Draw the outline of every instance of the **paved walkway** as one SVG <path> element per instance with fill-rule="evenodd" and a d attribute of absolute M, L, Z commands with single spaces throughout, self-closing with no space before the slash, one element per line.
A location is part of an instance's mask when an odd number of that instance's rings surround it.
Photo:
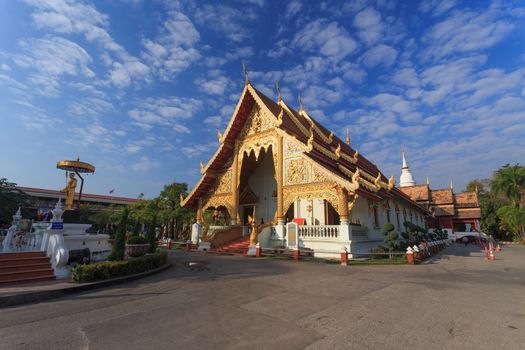
<path fill-rule="evenodd" d="M 525 349 L 525 247 L 506 247 L 493 262 L 485 261 L 481 252 L 473 247 L 453 246 L 430 264 L 418 266 L 358 266 L 344 267 L 327 264 L 185 253 L 178 250 L 171 258 L 175 266 L 156 275 L 106 289 L 74 295 L 42 303 L 0 310 L 0 349 L 237 349 L 405 349 L 410 348 L 445 349 Z"/>

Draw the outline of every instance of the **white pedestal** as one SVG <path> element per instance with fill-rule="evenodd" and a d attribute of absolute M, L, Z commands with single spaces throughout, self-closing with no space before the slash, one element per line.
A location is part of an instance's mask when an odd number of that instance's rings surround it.
<path fill-rule="evenodd" d="M 203 242 L 201 241 L 198 246 L 197 252 L 198 251 L 209 251 L 211 248 L 211 243 L 209 242 Z"/>
<path fill-rule="evenodd" d="M 199 223 L 195 223 L 192 225 L 192 229 L 191 238 L 192 244 L 196 244 L 195 245 L 199 242 L 200 234 L 201 236 L 201 231 L 202 229 L 200 224 Z"/>
<path fill-rule="evenodd" d="M 256 256 L 256 251 L 257 245 L 249 245 L 247 255 L 250 256 Z"/>

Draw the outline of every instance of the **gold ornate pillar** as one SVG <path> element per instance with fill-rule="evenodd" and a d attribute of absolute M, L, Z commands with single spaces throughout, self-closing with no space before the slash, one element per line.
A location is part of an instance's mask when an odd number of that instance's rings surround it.
<path fill-rule="evenodd" d="M 283 205 L 283 162 L 283 152 L 284 154 L 283 145 L 283 136 L 279 135 L 277 142 L 277 162 L 276 166 L 277 184 L 277 213 L 276 217 L 277 217 L 278 224 L 284 224 L 284 219 L 285 215 Z"/>
<path fill-rule="evenodd" d="M 196 217 L 197 223 L 201 224 L 203 221 L 203 210 L 202 206 L 203 206 L 201 197 L 200 199 L 199 197 L 197 210 Z"/>
<path fill-rule="evenodd" d="M 340 186 L 338 186 L 338 215 L 339 213 L 341 223 L 346 222 L 347 224 L 349 215 L 348 208 L 348 191 L 344 188 Z"/>
<path fill-rule="evenodd" d="M 232 177 L 231 175 L 232 181 L 232 211 L 231 224 L 238 224 L 239 214 L 239 186 L 238 181 L 239 183 L 240 174 L 238 174 L 239 169 L 238 162 L 238 148 L 236 144 L 233 151 L 232 170 Z"/>

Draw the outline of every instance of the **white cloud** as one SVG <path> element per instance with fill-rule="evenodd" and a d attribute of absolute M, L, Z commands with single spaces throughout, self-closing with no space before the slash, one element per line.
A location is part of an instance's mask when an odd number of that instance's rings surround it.
<path fill-rule="evenodd" d="M 179 72 L 187 68 L 189 65 L 200 57 L 199 51 L 194 47 L 200 39 L 200 35 L 190 19 L 184 13 L 177 11 L 170 11 L 168 14 L 168 19 L 165 21 L 161 30 L 161 36 L 154 41 L 147 39 L 143 43 L 146 50 L 142 55 L 146 62 L 148 62 L 163 80 L 169 80 Z"/>
<path fill-rule="evenodd" d="M 222 117 L 220 116 L 210 116 L 212 117 L 207 117 L 204 121 L 205 124 L 215 128 L 217 128 L 221 127 L 222 123 Z"/>
<path fill-rule="evenodd" d="M 419 9 L 422 13 L 427 13 L 431 12 L 433 16 L 439 16 L 445 13 L 451 9 L 456 5 L 457 1 L 455 0 L 424 0 L 420 2 Z"/>
<path fill-rule="evenodd" d="M 32 15 L 33 21 L 37 27 L 50 29 L 60 33 L 72 34 L 74 33 L 83 34 L 88 41 L 93 42 L 97 42 L 103 48 L 114 55 L 115 59 L 108 58 L 106 62 L 110 67 L 110 71 L 108 75 L 108 81 L 119 87 L 125 87 L 130 84 L 132 80 L 147 80 L 150 72 L 148 67 L 142 63 L 135 57 L 131 55 L 120 45 L 113 39 L 106 29 L 108 25 L 108 17 L 97 11 L 95 7 L 91 5 L 60 0 L 50 1 L 26 0 L 27 3 L 35 8 L 35 12 Z"/>
<path fill-rule="evenodd" d="M 379 65 L 383 65 L 384 67 L 388 67 L 392 65 L 396 61 L 397 57 L 397 51 L 390 46 L 381 44 L 368 50 L 363 54 L 362 59 L 365 66 L 372 68 Z"/>
<path fill-rule="evenodd" d="M 136 153 L 142 149 L 142 147 L 138 145 L 134 144 L 129 144 L 126 148 L 126 150 L 127 152 L 132 154 Z"/>
<path fill-rule="evenodd" d="M 344 58 L 354 51 L 357 47 L 356 43 L 345 29 L 333 21 L 329 22 L 323 19 L 319 19 L 309 23 L 297 32 L 292 42 L 293 47 L 308 52 L 313 52 L 318 53 L 335 61 L 338 61 Z"/>
<path fill-rule="evenodd" d="M 256 18 L 256 12 L 252 9 L 246 7 L 238 8 L 229 7 L 222 4 L 217 4 L 215 5 L 205 5 L 195 9 L 194 13 L 196 20 L 199 24 L 207 27 L 225 35 L 231 40 L 237 42 L 241 42 L 250 36 L 250 31 L 243 25 Z"/>
<path fill-rule="evenodd" d="M 209 142 L 211 143 L 199 144 L 195 144 L 188 146 L 182 147 L 181 149 L 187 158 L 195 158 L 204 156 L 204 155 L 209 153 L 216 149 L 218 143 L 214 142 Z"/>
<path fill-rule="evenodd" d="M 146 156 L 142 156 L 138 161 L 134 163 L 131 167 L 134 171 L 141 172 L 146 172 L 157 168 L 160 167 L 160 163 L 158 161 L 152 160 L 148 157 Z"/>
<path fill-rule="evenodd" d="M 500 41 L 513 30 L 514 25 L 507 20 L 502 18 L 500 13 L 495 8 L 491 8 L 485 12 L 464 11 L 453 12 L 449 17 L 433 26 L 424 36 L 423 39 L 429 46 L 424 56 L 440 58 L 458 52 L 468 52 L 481 50 L 492 46 Z"/>
<path fill-rule="evenodd" d="M 384 31 L 384 26 L 381 20 L 381 16 L 379 12 L 372 8 L 368 7 L 363 10 L 356 15 L 353 22 L 353 25 L 358 28 L 358 34 L 359 38 L 369 45 L 373 44 L 383 39 Z"/>
<path fill-rule="evenodd" d="M 197 111 L 201 108 L 202 104 L 199 100 L 190 98 L 182 98 L 174 96 L 166 98 L 148 98 L 138 103 L 137 107 L 128 111 L 128 115 L 134 124 L 146 130 L 150 130 L 155 126 L 167 126 L 177 133 L 190 133 L 190 130 L 185 126 L 181 124 L 181 121 L 191 119 Z"/>
<path fill-rule="evenodd" d="M 292 17 L 300 11 L 301 11 L 302 7 L 302 5 L 300 1 L 294 0 L 292 1 L 290 1 L 287 6 L 285 12 L 285 17 L 288 18 Z"/>
<path fill-rule="evenodd" d="M 227 89 L 229 85 L 229 79 L 224 76 L 220 76 L 213 79 L 198 79 L 193 83 L 198 86 L 199 90 L 208 94 L 215 95 L 223 95 Z"/>

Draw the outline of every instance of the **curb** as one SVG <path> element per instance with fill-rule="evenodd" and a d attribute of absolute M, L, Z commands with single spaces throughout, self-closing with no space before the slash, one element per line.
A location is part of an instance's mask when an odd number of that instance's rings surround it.
<path fill-rule="evenodd" d="M 2 296 L 0 298 L 0 309 L 24 304 L 40 302 L 61 297 L 67 295 L 101 288 L 119 284 L 135 280 L 152 275 L 165 270 L 171 267 L 173 263 L 169 262 L 168 263 L 158 268 L 137 274 L 89 283 L 74 285 L 74 286 L 53 290 L 47 290 L 17 294 Z"/>

